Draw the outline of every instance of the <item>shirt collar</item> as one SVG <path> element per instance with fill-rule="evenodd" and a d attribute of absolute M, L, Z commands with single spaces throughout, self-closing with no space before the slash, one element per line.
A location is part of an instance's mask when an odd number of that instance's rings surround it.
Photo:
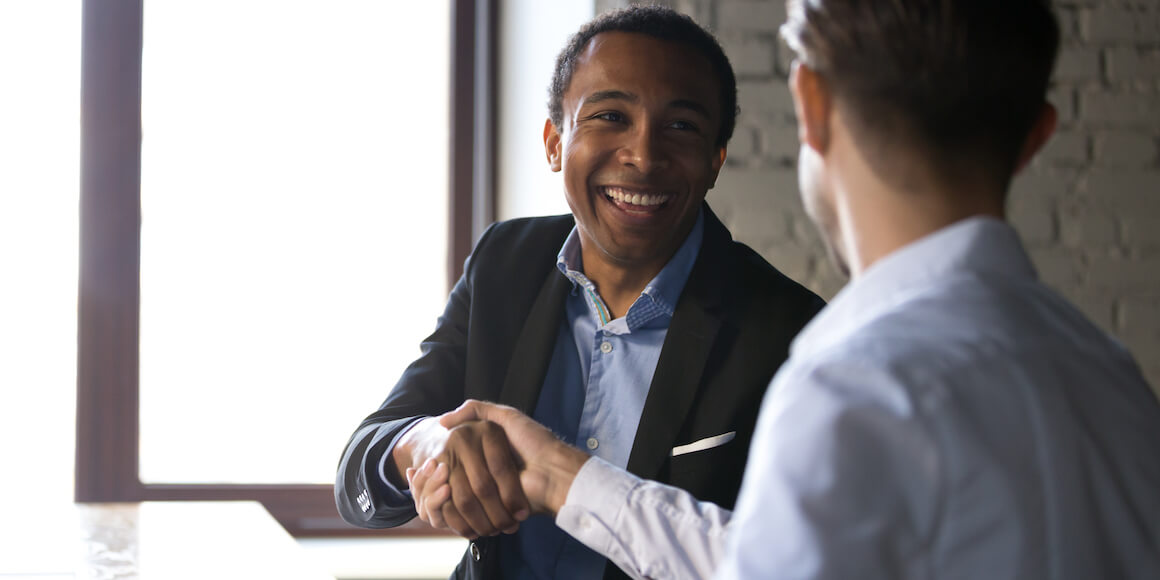
<path fill-rule="evenodd" d="M 918 291 L 957 274 L 972 274 L 990 278 L 1013 278 L 1036 279 L 1035 270 L 1014 229 L 1001 220 L 989 217 L 975 216 L 954 223 L 909 244 L 880 259 L 865 271 L 860 277 L 843 288 L 813 321 L 808 324 L 793 342 L 790 353 L 796 357 L 818 351 L 842 340 L 857 329 L 883 313 L 894 308 Z"/>
<path fill-rule="evenodd" d="M 703 240 L 704 224 L 704 212 L 703 207 L 698 213 L 695 223 L 684 241 L 665 266 L 646 286 L 641 295 L 649 300 L 657 308 L 665 314 L 671 317 L 675 310 L 675 306 L 696 260 Z M 573 283 L 573 289 L 588 288 L 594 291 L 593 283 L 583 274 L 581 247 L 578 229 L 575 225 L 565 240 L 557 258 L 557 268 Z M 628 315 L 630 328 L 634 328 L 647 321 L 634 321 L 634 312 L 642 301 L 638 299 L 630 309 Z"/>

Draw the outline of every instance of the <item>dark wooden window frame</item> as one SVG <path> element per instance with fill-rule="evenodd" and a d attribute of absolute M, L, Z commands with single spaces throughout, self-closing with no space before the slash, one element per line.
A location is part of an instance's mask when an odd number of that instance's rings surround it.
<path fill-rule="evenodd" d="M 262 485 L 146 484 L 140 481 L 138 469 L 139 402 L 138 365 L 139 316 L 142 0 L 84 0 L 82 23 L 82 98 L 80 205 L 80 276 L 79 280 L 75 498 L 77 502 L 131 502 L 155 500 L 258 500 L 294 535 L 299 536 L 426 534 L 432 530 L 418 525 L 377 532 L 360 530 L 343 523 L 336 513 L 331 485 Z M 452 0 L 450 180 L 448 279 L 453 284 L 476 238 L 493 218 L 495 69 L 497 10 L 494 0 Z"/>

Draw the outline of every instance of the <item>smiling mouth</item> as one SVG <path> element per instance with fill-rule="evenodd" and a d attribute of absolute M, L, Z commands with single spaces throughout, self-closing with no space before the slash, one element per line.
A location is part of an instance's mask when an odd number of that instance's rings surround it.
<path fill-rule="evenodd" d="M 625 211 L 636 213 L 651 213 L 659 210 L 670 200 L 675 197 L 673 193 L 654 192 L 634 190 L 613 186 L 599 187 L 600 193 L 619 208 Z"/>

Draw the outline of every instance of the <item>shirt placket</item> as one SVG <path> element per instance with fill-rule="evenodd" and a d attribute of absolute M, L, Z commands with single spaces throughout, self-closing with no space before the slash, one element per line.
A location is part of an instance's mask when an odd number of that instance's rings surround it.
<path fill-rule="evenodd" d="M 604 453 L 600 448 L 600 440 L 598 432 L 606 397 L 603 387 L 603 380 L 613 362 L 611 357 L 616 349 L 604 327 L 612 320 L 612 316 L 590 280 L 583 279 L 582 286 L 587 303 L 596 325 L 591 348 L 585 400 L 578 431 L 576 444 L 583 447 L 590 453 L 603 458 Z"/>
<path fill-rule="evenodd" d="M 611 329 L 600 314 L 608 312 L 594 288 L 587 287 L 590 308 L 598 326 L 591 344 L 589 371 L 585 402 L 578 432 L 576 444 L 586 449 L 589 453 L 610 461 L 617 459 L 608 454 L 613 451 L 604 444 L 612 432 L 623 427 L 613 421 L 614 415 L 607 407 L 610 403 L 612 395 L 604 387 L 604 379 L 615 365 L 617 356 L 622 356 L 625 341 L 630 340 L 633 330 L 644 326 L 662 314 L 663 310 L 655 303 L 651 286 L 630 308 L 623 321 L 625 328 Z"/>
<path fill-rule="evenodd" d="M 603 330 L 598 329 L 594 336 L 589 369 L 588 387 L 577 440 L 576 444 L 585 448 L 588 452 L 604 458 L 604 451 L 600 449 L 600 439 L 598 435 L 598 430 L 606 395 L 603 385 L 603 380 L 612 361 L 611 357 L 615 349 L 609 341 Z"/>

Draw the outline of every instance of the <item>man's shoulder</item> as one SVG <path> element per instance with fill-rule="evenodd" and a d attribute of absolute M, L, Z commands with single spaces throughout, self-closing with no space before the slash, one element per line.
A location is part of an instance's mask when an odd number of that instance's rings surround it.
<path fill-rule="evenodd" d="M 783 285 L 791 285 L 812 295 L 813 293 L 797 282 L 787 276 L 764 257 L 744 243 L 737 241 L 732 241 L 728 247 L 728 251 L 733 257 L 739 269 L 744 275 L 753 280 L 765 283 Z"/>
<path fill-rule="evenodd" d="M 711 263 L 711 267 L 701 268 L 701 272 L 709 272 L 729 287 L 732 292 L 776 299 L 780 303 L 790 300 L 789 307 L 796 310 L 805 310 L 811 316 L 824 305 L 824 301 L 809 289 L 784 274 L 757 252 L 744 243 L 733 239 L 732 234 L 720 219 L 706 206 L 706 228 L 699 261 Z"/>
<path fill-rule="evenodd" d="M 961 277 L 942 281 L 919 292 L 895 297 L 876 310 L 854 312 L 842 310 L 846 323 L 829 325 L 830 337 L 817 340 L 793 366 L 807 373 L 865 378 L 874 374 L 921 393 L 941 384 L 971 385 L 976 393 L 989 389 L 988 385 L 1003 385 L 1026 380 L 1037 382 L 1047 375 L 1060 384 L 1073 381 L 1061 368 L 1075 368 L 1078 376 L 1087 374 L 1083 367 L 1104 368 L 1114 375 L 1130 375 L 1135 365 L 1127 351 L 1069 303 L 1038 282 Z"/>
<path fill-rule="evenodd" d="M 488 227 L 483 238 L 491 237 L 498 241 L 518 241 L 529 239 L 559 237 L 561 245 L 564 238 L 570 231 L 574 224 L 574 218 L 569 214 L 552 216 L 528 217 L 518 218 L 497 222 Z"/>
<path fill-rule="evenodd" d="M 734 290 L 761 296 L 770 297 L 783 304 L 787 301 L 795 307 L 808 310 L 811 315 L 825 306 L 824 300 L 802 284 L 783 273 L 761 255 L 744 243 L 733 240 L 721 248 L 721 255 L 708 257 L 717 260 L 726 260 L 732 272 Z"/>
<path fill-rule="evenodd" d="M 520 274 L 529 270 L 545 269 L 554 266 L 557 255 L 574 223 L 571 215 L 520 218 L 494 223 L 486 229 L 473 250 L 469 267 L 473 273 L 482 273 L 488 277 Z"/>

